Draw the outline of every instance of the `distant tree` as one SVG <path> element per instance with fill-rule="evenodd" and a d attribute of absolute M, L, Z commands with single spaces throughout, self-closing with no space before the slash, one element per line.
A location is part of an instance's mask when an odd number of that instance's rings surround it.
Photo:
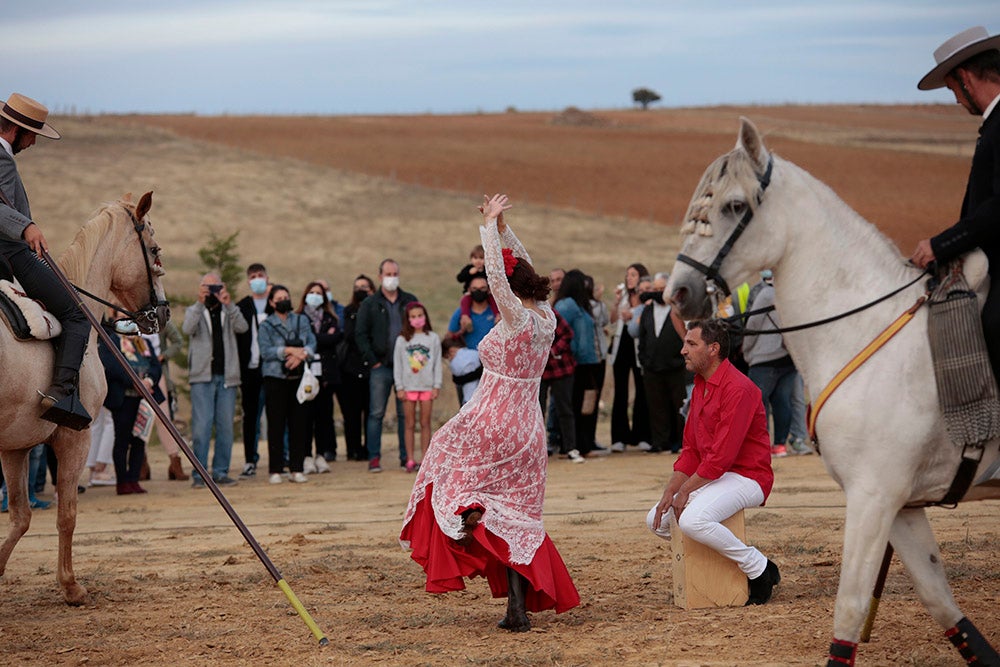
<path fill-rule="evenodd" d="M 229 293 L 233 293 L 234 287 L 238 285 L 243 276 L 243 272 L 236 249 L 238 244 L 237 239 L 239 231 L 223 238 L 211 231 L 208 243 L 197 251 L 206 269 L 218 272 Z"/>
<path fill-rule="evenodd" d="M 660 101 L 662 97 L 652 89 L 644 88 L 638 88 L 632 91 L 633 102 L 641 105 L 643 110 L 647 109 L 649 104 Z"/>

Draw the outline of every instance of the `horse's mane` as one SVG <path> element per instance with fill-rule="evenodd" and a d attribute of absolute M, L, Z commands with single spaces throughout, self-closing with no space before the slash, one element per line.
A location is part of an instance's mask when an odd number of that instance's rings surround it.
<path fill-rule="evenodd" d="M 723 203 L 728 199 L 715 190 L 719 181 L 724 178 L 732 179 L 726 183 L 741 189 L 747 196 L 747 203 L 754 211 L 759 204 L 761 187 L 755 163 L 748 153 L 743 148 L 736 148 L 718 158 L 707 168 L 693 194 L 685 220 L 708 220 L 706 207 L 714 202 Z"/>
<path fill-rule="evenodd" d="M 64 273 L 72 280 L 82 280 L 88 269 L 91 262 L 96 254 L 98 244 L 108 233 L 115 220 L 115 216 L 124 212 L 123 202 L 109 202 L 102 205 L 80 229 L 67 250 L 59 257 L 58 262 Z"/>

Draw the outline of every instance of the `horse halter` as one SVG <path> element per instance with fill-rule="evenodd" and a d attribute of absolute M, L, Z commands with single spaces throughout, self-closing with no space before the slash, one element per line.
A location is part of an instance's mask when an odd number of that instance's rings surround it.
<path fill-rule="evenodd" d="M 736 227 L 719 250 L 711 264 L 706 265 L 682 253 L 677 256 L 677 260 L 689 265 L 704 275 L 706 279 L 706 290 L 709 295 L 714 295 L 720 288 L 726 296 L 731 294 L 730 288 L 719 272 L 722 263 L 746 228 L 753 217 L 754 209 L 748 206 Z M 764 193 L 770 183 L 773 166 L 773 157 L 769 154 L 766 168 L 763 174 L 757 176 L 760 189 L 756 197 L 758 206 L 761 201 Z"/>
<path fill-rule="evenodd" d="M 161 314 L 165 323 L 169 318 L 169 300 L 160 300 L 156 294 L 152 269 L 149 258 L 149 253 L 143 235 L 147 225 L 142 221 L 137 219 L 133 210 L 126 209 L 132 219 L 133 227 L 137 234 L 145 266 L 150 298 L 148 303 L 136 311 L 130 311 L 107 301 L 75 285 L 72 286 L 79 292 L 136 322 L 137 326 L 141 323 L 146 324 L 152 333 L 158 333 Z"/>

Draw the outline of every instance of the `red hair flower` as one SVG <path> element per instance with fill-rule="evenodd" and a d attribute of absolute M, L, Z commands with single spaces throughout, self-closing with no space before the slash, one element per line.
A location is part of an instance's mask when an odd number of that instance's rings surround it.
<path fill-rule="evenodd" d="M 502 248 L 502 254 L 505 273 L 507 277 L 512 276 L 515 267 L 518 263 L 518 259 L 513 254 L 512 250 L 508 248 Z"/>

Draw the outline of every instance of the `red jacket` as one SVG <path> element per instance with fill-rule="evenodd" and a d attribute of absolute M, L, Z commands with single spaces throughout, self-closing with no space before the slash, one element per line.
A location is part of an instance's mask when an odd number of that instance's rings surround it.
<path fill-rule="evenodd" d="M 685 426 L 682 451 L 673 468 L 690 476 L 696 474 L 704 478 L 713 480 L 730 471 L 756 481 L 760 485 L 766 501 L 773 484 L 773 472 L 771 467 L 770 440 L 760 388 L 725 359 L 708 381 L 696 374 L 690 409 Z"/>
<path fill-rule="evenodd" d="M 570 376 L 574 373 L 576 362 L 571 350 L 571 344 L 574 334 L 572 328 L 565 319 L 553 310 L 556 318 L 556 326 L 552 345 L 547 363 L 542 375 L 542 380 L 552 380 Z"/>

